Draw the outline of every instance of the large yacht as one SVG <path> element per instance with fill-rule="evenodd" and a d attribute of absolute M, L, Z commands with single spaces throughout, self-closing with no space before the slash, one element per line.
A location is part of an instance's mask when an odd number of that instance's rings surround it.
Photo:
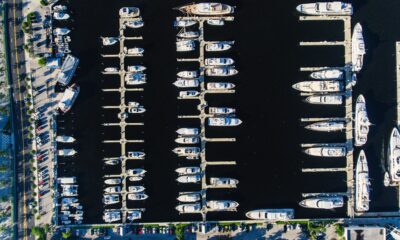
<path fill-rule="evenodd" d="M 310 74 L 310 77 L 315 79 L 338 80 L 342 80 L 343 78 L 343 73 L 341 70 L 335 69 L 326 69 L 328 70 L 323 70 L 314 72 Z"/>
<path fill-rule="evenodd" d="M 332 1 L 334 2 L 321 2 L 311 3 L 301 4 L 296 7 L 297 11 L 304 14 L 313 15 L 352 15 L 353 12 L 352 5 L 348 3 L 345 3 L 337 1 Z"/>
<path fill-rule="evenodd" d="M 212 201 L 207 201 L 207 207 L 211 209 L 212 210 L 217 211 L 232 210 L 236 209 L 239 205 L 240 204 L 234 201 L 228 200 L 210 200 Z"/>
<path fill-rule="evenodd" d="M 292 86 L 295 89 L 299 91 L 306 92 L 314 93 L 327 92 L 339 92 L 343 90 L 343 86 L 342 82 L 338 81 L 328 80 L 324 80 L 322 81 L 305 81 L 297 83 Z"/>
<path fill-rule="evenodd" d="M 201 175 L 199 174 L 195 174 L 193 175 L 184 175 L 177 178 L 177 181 L 181 183 L 197 183 L 201 181 Z"/>
<path fill-rule="evenodd" d="M 105 210 L 104 214 L 103 215 L 103 219 L 106 223 L 110 223 L 118 221 L 122 220 L 121 219 L 121 212 L 118 210 Z"/>
<path fill-rule="evenodd" d="M 201 207 L 200 203 L 196 203 L 192 204 L 181 204 L 176 207 L 176 210 L 180 212 L 181 213 L 200 213 L 201 211 Z"/>
<path fill-rule="evenodd" d="M 189 88 L 198 87 L 200 83 L 199 84 L 199 80 L 195 79 L 179 79 L 173 83 L 176 87 L 181 88 Z"/>
<path fill-rule="evenodd" d="M 318 95 L 310 96 L 305 99 L 305 102 L 312 104 L 331 105 L 341 105 L 343 101 L 342 99 L 343 99 L 342 95 L 336 94 L 330 94 L 328 95 Z"/>
<path fill-rule="evenodd" d="M 174 149 L 173 148 L 173 152 L 179 156 L 198 156 L 200 153 L 200 148 L 196 147 L 178 147 Z"/>
<path fill-rule="evenodd" d="M 346 147 L 337 147 L 331 146 L 333 147 L 328 146 L 326 147 L 314 147 L 308 148 L 304 150 L 305 153 L 312 156 L 327 157 L 343 157 L 346 155 L 347 151 Z"/>
<path fill-rule="evenodd" d="M 133 7 L 124 7 L 120 9 L 119 12 L 120 17 L 127 18 L 131 18 L 136 17 L 140 15 L 140 11 L 139 8 Z"/>
<path fill-rule="evenodd" d="M 178 201 L 183 202 L 195 202 L 200 201 L 201 197 L 202 196 L 198 193 L 183 193 L 182 195 L 181 193 L 177 199 Z"/>
<path fill-rule="evenodd" d="M 127 196 L 128 200 L 138 201 L 145 200 L 148 198 L 148 195 L 144 193 L 129 193 Z"/>
<path fill-rule="evenodd" d="M 341 121 L 322 121 L 320 122 L 316 122 L 305 126 L 306 129 L 314 131 L 325 132 L 330 132 L 341 131 L 345 129 L 345 123 Z"/>
<path fill-rule="evenodd" d="M 103 203 L 106 205 L 108 205 L 115 204 L 120 202 L 120 199 L 118 194 L 108 194 L 104 195 L 103 199 Z"/>
<path fill-rule="evenodd" d="M 364 212 L 369 210 L 369 204 L 370 200 L 369 193 L 370 195 L 370 190 L 369 171 L 367 161 L 364 150 L 361 150 L 357 161 L 356 170 L 355 182 L 356 186 L 355 191 L 355 207 L 356 211 L 360 212 Z"/>
<path fill-rule="evenodd" d="M 72 107 L 80 91 L 80 87 L 78 85 L 74 84 L 71 85 L 71 86 L 66 89 L 61 99 L 58 104 L 59 109 L 64 113 L 68 112 Z"/>
<path fill-rule="evenodd" d="M 390 137 L 388 147 L 388 159 L 389 179 L 393 182 L 399 182 L 400 180 L 400 134 L 397 127 L 394 127 L 392 131 Z"/>
<path fill-rule="evenodd" d="M 366 53 L 365 44 L 363 36 L 363 32 L 362 27 L 360 23 L 357 23 L 354 27 L 352 38 L 352 60 L 353 70 L 354 72 L 358 72 L 362 69 L 363 65 L 363 60 L 364 56 Z"/>
<path fill-rule="evenodd" d="M 255 220 L 260 220 L 279 221 L 286 221 L 291 219 L 294 218 L 294 210 L 292 209 L 258 209 L 260 210 L 255 210 L 247 212 L 246 215 L 247 218 Z"/>
<path fill-rule="evenodd" d="M 233 83 L 225 82 L 210 82 L 208 83 L 207 84 L 207 89 L 210 90 L 229 90 L 235 88 L 235 85 Z"/>
<path fill-rule="evenodd" d="M 235 188 L 238 186 L 236 185 L 240 182 L 236 179 L 231 178 L 217 177 L 213 177 L 211 178 L 210 179 L 210 185 L 217 187 Z"/>
<path fill-rule="evenodd" d="M 223 15 L 230 14 L 234 13 L 234 9 L 233 7 L 226 4 L 211 2 L 207 2 L 209 3 L 200 3 L 187 5 L 177 8 L 181 11 L 187 14 L 192 15 L 200 15 L 204 16 Z"/>
<path fill-rule="evenodd" d="M 357 99 L 355 107 L 354 134 L 354 145 L 357 146 L 363 146 L 367 142 L 369 130 L 369 127 L 371 124 L 368 118 L 365 99 L 364 99 L 363 95 L 359 95 Z"/>
<path fill-rule="evenodd" d="M 241 124 L 242 122 L 241 120 L 237 118 L 223 117 L 212 117 L 208 119 L 208 122 L 209 126 L 237 126 Z"/>
<path fill-rule="evenodd" d="M 316 198 L 311 198 L 305 199 L 298 204 L 301 206 L 307 208 L 326 209 L 331 209 L 343 207 L 344 203 L 343 197 L 314 197 Z"/>
<path fill-rule="evenodd" d="M 194 135 L 198 135 L 200 133 L 198 128 L 181 128 L 177 130 L 176 133 L 180 135 L 187 136 Z"/>
<path fill-rule="evenodd" d="M 234 62 L 235 61 L 231 58 L 206 58 L 205 61 L 205 65 L 208 66 L 228 66 L 233 64 Z"/>
<path fill-rule="evenodd" d="M 75 138 L 71 136 L 61 135 L 62 136 L 57 136 L 56 139 L 57 142 L 66 143 L 72 143 L 76 141 L 76 139 Z"/>

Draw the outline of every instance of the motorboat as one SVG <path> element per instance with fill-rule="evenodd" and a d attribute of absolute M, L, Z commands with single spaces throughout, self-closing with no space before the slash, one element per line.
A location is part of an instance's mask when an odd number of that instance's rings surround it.
<path fill-rule="evenodd" d="M 61 204 L 64 205 L 70 205 L 74 203 L 77 203 L 78 201 L 78 199 L 74 197 L 65 197 L 61 199 Z"/>
<path fill-rule="evenodd" d="M 308 148 L 304 150 L 305 153 L 312 156 L 327 157 L 342 157 L 346 156 L 347 151 L 346 147 L 342 147 L 330 146 L 332 147 L 326 146 L 328 147 L 314 147 Z"/>
<path fill-rule="evenodd" d="M 241 120 L 237 118 L 223 117 L 210 117 L 212 118 L 208 118 L 208 122 L 209 126 L 237 126 L 241 124 L 242 122 Z"/>
<path fill-rule="evenodd" d="M 140 15 L 140 9 L 135 7 L 124 7 L 120 9 L 119 12 L 120 17 L 126 18 L 130 18 L 137 17 Z"/>
<path fill-rule="evenodd" d="M 223 26 L 225 22 L 223 19 L 208 19 L 207 22 L 207 24 L 214 26 Z"/>
<path fill-rule="evenodd" d="M 234 64 L 234 60 L 231 58 L 206 58 L 205 61 L 205 65 L 208 66 L 228 66 Z"/>
<path fill-rule="evenodd" d="M 238 72 L 238 70 L 237 70 L 232 67 L 213 67 L 215 68 L 210 68 L 206 69 L 205 74 L 208 76 L 218 77 L 231 76 L 236 75 Z"/>
<path fill-rule="evenodd" d="M 198 87 L 199 85 L 199 80 L 197 79 L 179 79 L 173 83 L 176 87 L 181 88 L 187 88 Z"/>
<path fill-rule="evenodd" d="M 292 209 L 260 209 L 256 210 L 250 211 L 246 213 L 246 217 L 250 219 L 257 220 L 281 221 L 287 221 L 294 218 L 294 210 Z"/>
<path fill-rule="evenodd" d="M 138 28 L 142 28 L 144 25 L 144 21 L 140 19 L 141 20 L 137 20 L 127 21 L 125 22 L 125 26 L 129 28 L 137 29 Z"/>
<path fill-rule="evenodd" d="M 233 42 L 217 42 L 215 43 L 210 43 L 206 44 L 205 49 L 208 52 L 214 52 L 225 51 L 231 49 Z"/>
<path fill-rule="evenodd" d="M 187 27 L 195 25 L 198 22 L 194 20 L 176 20 L 174 23 L 174 27 Z"/>
<path fill-rule="evenodd" d="M 174 171 L 176 172 L 180 175 L 193 174 L 197 174 L 201 172 L 201 171 L 200 167 L 180 167 L 182 168 L 178 168 Z"/>
<path fill-rule="evenodd" d="M 217 200 L 210 200 L 212 201 L 207 201 L 207 207 L 211 209 L 211 210 L 218 211 L 231 210 L 237 208 L 239 205 L 240 204 L 234 201 L 228 200 L 221 200 L 215 201 Z"/>
<path fill-rule="evenodd" d="M 104 69 L 104 72 L 111 73 L 118 73 L 119 72 L 118 68 L 114 67 L 108 67 Z"/>
<path fill-rule="evenodd" d="M 311 78 L 323 80 L 342 80 L 344 76 L 343 71 L 336 69 L 325 69 L 327 70 L 322 70 L 314 72 L 313 71 L 310 75 Z"/>
<path fill-rule="evenodd" d="M 109 160 L 107 160 L 104 162 L 107 166 L 108 165 L 114 166 L 119 164 L 119 160 L 113 159 Z"/>
<path fill-rule="evenodd" d="M 103 203 L 106 205 L 108 205 L 115 204 L 120 202 L 120 199 L 118 194 L 108 194 L 104 195 L 103 199 Z"/>
<path fill-rule="evenodd" d="M 146 74 L 139 72 L 140 73 L 133 72 L 135 73 L 127 73 L 125 76 L 125 81 L 134 80 L 140 80 L 145 81 L 146 79 Z"/>
<path fill-rule="evenodd" d="M 129 193 L 127 196 L 128 200 L 133 200 L 135 201 L 144 200 L 148 198 L 148 195 L 143 193 Z"/>
<path fill-rule="evenodd" d="M 76 150 L 72 149 L 61 149 L 59 150 L 58 151 L 58 156 L 74 156 L 77 152 Z"/>
<path fill-rule="evenodd" d="M 134 107 L 132 108 L 128 108 L 128 112 L 132 114 L 140 114 L 145 112 L 147 110 L 143 107 Z"/>
<path fill-rule="evenodd" d="M 207 89 L 210 90 L 227 90 L 232 89 L 236 86 L 232 83 L 226 82 L 210 82 L 208 83 L 207 84 Z"/>
<path fill-rule="evenodd" d="M 107 193 L 117 193 L 121 192 L 121 187 L 119 186 L 111 186 L 113 187 L 108 187 L 103 190 Z"/>
<path fill-rule="evenodd" d="M 391 133 L 388 146 L 388 171 L 389 179 L 393 182 L 400 182 L 400 134 L 397 127 L 394 127 Z"/>
<path fill-rule="evenodd" d="M 230 6 L 226 4 L 210 2 L 206 2 L 208 3 L 200 3 L 187 5 L 177 8 L 181 11 L 186 14 L 193 15 L 209 16 L 218 15 L 225 15 L 234 13 L 234 7 Z"/>
<path fill-rule="evenodd" d="M 317 93 L 320 92 L 338 92 L 343 91 L 343 83 L 339 81 L 328 80 L 324 80 L 322 81 L 305 81 L 294 84 L 292 87 L 297 90 L 303 92 Z"/>
<path fill-rule="evenodd" d="M 116 44 L 119 40 L 118 38 L 112 37 L 104 37 L 103 39 L 102 37 L 102 42 L 104 46 L 110 46 Z"/>
<path fill-rule="evenodd" d="M 301 206 L 306 208 L 325 209 L 331 209 L 343 207 L 344 203 L 343 197 L 313 197 L 315 198 L 310 198 L 302 200 L 299 204 Z"/>
<path fill-rule="evenodd" d="M 131 73 L 133 72 L 137 73 L 135 72 L 142 72 L 147 69 L 145 68 L 147 67 L 140 65 L 132 65 L 134 66 L 129 66 L 127 67 L 127 71 Z"/>
<path fill-rule="evenodd" d="M 139 176 L 132 176 L 134 177 L 129 177 L 129 180 L 133 182 L 139 181 L 143 180 L 143 177 Z"/>
<path fill-rule="evenodd" d="M 129 186 L 128 188 L 128 192 L 131 193 L 136 193 L 143 192 L 145 189 L 145 187 L 141 186 Z"/>
<path fill-rule="evenodd" d="M 145 153 L 144 152 L 136 151 L 130 151 L 132 152 L 128 152 L 128 158 L 131 159 L 144 159 L 145 155 Z"/>
<path fill-rule="evenodd" d="M 141 85 L 146 83 L 146 78 L 129 78 L 129 77 L 125 79 L 127 85 Z"/>
<path fill-rule="evenodd" d="M 65 90 L 63 95 L 59 102 L 58 103 L 58 108 L 59 108 L 61 112 L 65 113 L 69 111 L 72 107 L 80 92 L 80 87 L 75 83 L 74 83 Z"/>
<path fill-rule="evenodd" d="M 239 181 L 237 179 L 231 178 L 218 177 L 213 177 L 211 178 L 210 179 L 210 185 L 218 187 L 236 188 Z"/>
<path fill-rule="evenodd" d="M 335 132 L 345 130 L 346 126 L 344 122 L 342 121 L 322 121 L 320 122 L 316 122 L 305 126 L 306 129 L 314 131 L 323 132 Z"/>
<path fill-rule="evenodd" d="M 236 110 L 234 108 L 220 107 L 209 107 L 208 112 L 210 113 L 208 114 L 215 115 L 225 115 L 234 114 Z"/>
<path fill-rule="evenodd" d="M 122 182 L 120 178 L 109 178 L 111 179 L 107 179 L 103 182 L 105 182 L 105 184 L 110 185 L 117 185 L 122 183 L 120 182 Z"/>
<path fill-rule="evenodd" d="M 130 221 L 138 220 L 142 218 L 142 212 L 138 210 L 131 210 L 127 211 L 127 220 Z"/>
<path fill-rule="evenodd" d="M 56 137 L 56 141 L 62 143 L 72 143 L 76 141 L 77 140 L 73 137 L 71 136 L 61 135 Z"/>
<path fill-rule="evenodd" d="M 128 103 L 128 108 L 134 108 L 141 107 L 141 104 L 139 102 L 131 101 L 129 102 Z"/>
<path fill-rule="evenodd" d="M 124 51 L 127 55 L 143 55 L 144 51 L 144 49 L 139 47 L 127 48 L 125 46 Z"/>
<path fill-rule="evenodd" d="M 364 212 L 369 210 L 370 194 L 370 186 L 371 184 L 369 180 L 369 172 L 368 165 L 365 153 L 363 150 L 361 150 L 358 158 L 356 167 L 355 186 L 355 208 L 357 212 Z"/>
<path fill-rule="evenodd" d="M 196 203 L 192 204 L 181 204 L 176 207 L 176 210 L 180 212 L 178 213 L 200 213 L 201 211 L 201 207 L 200 203 Z"/>
<path fill-rule="evenodd" d="M 181 40 L 176 42 L 176 48 L 177 52 L 186 52 L 195 50 L 196 45 L 194 40 Z"/>
<path fill-rule="evenodd" d="M 118 210 L 105 210 L 103 214 L 103 219 L 106 223 L 110 223 L 114 222 L 122 220 L 121 219 L 121 212 Z"/>
<path fill-rule="evenodd" d="M 177 199 L 178 201 L 183 202 L 196 202 L 201 200 L 201 195 L 198 193 L 183 193 L 182 195 L 181 193 Z"/>
<path fill-rule="evenodd" d="M 179 176 L 177 179 L 178 182 L 181 183 L 197 183 L 201 181 L 201 175 L 199 174 L 196 174 L 192 175 L 187 175 Z"/>
<path fill-rule="evenodd" d="M 198 31 L 182 31 L 178 33 L 177 36 L 177 37 L 184 38 L 188 39 L 197 38 L 201 35 L 200 34 Z"/>
<path fill-rule="evenodd" d="M 200 148 L 196 147 L 178 147 L 174 149 L 173 148 L 173 152 L 179 156 L 198 156 L 200 153 Z"/>
<path fill-rule="evenodd" d="M 357 146 L 361 146 L 365 145 L 368 139 L 369 127 L 371 124 L 369 120 L 366 107 L 366 103 L 365 99 L 363 95 L 359 95 L 356 101 L 355 109 L 354 124 L 354 145 Z"/>
<path fill-rule="evenodd" d="M 126 174 L 130 176 L 142 176 L 142 178 L 145 174 L 146 172 L 147 171 L 141 168 L 135 168 L 133 169 L 128 169 Z"/>
<path fill-rule="evenodd" d="M 183 144 L 196 144 L 200 142 L 200 139 L 198 137 L 194 136 L 192 137 L 179 137 L 176 139 L 175 140 L 176 143 Z"/>
<path fill-rule="evenodd" d="M 365 44 L 363 35 L 363 31 L 362 27 L 360 23 L 357 23 L 354 27 L 352 37 L 352 69 L 354 72 L 358 72 L 362 69 L 363 65 L 363 60 L 364 56 L 366 53 Z"/>
<path fill-rule="evenodd" d="M 53 17 L 54 19 L 59 20 L 66 20 L 70 18 L 70 15 L 66 13 L 62 12 L 54 12 Z"/>
<path fill-rule="evenodd" d="M 196 97 L 200 95 L 200 92 L 198 91 L 192 90 L 188 90 L 190 91 L 180 91 L 179 93 L 179 97 L 182 98 L 191 98 Z"/>
<path fill-rule="evenodd" d="M 181 128 L 177 130 L 176 133 L 180 135 L 187 136 L 194 135 L 198 135 L 200 133 L 198 128 Z"/>
<path fill-rule="evenodd" d="M 67 10 L 67 7 L 64 5 L 55 5 L 53 8 L 53 12 L 63 12 Z"/>
<path fill-rule="evenodd" d="M 198 72 L 196 71 L 181 71 L 177 73 L 177 76 L 183 78 L 197 78 L 198 76 Z"/>
<path fill-rule="evenodd" d="M 70 31 L 68 28 L 57 28 L 53 30 L 53 34 L 56 35 L 61 36 L 66 35 L 71 32 Z"/>
<path fill-rule="evenodd" d="M 296 7 L 296 10 L 301 13 L 309 15 L 352 15 L 353 11 L 352 5 L 349 3 L 345 3 L 337 1 L 332 1 L 334 2 L 321 2 L 311 3 L 301 4 Z"/>
<path fill-rule="evenodd" d="M 331 105 L 341 105 L 343 101 L 343 99 L 342 95 L 336 94 L 331 94 L 327 95 L 318 95 L 310 96 L 305 99 L 305 102 L 312 104 Z"/>

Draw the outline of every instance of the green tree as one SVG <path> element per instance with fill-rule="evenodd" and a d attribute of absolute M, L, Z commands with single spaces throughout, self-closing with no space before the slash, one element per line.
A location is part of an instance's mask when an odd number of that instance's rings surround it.
<path fill-rule="evenodd" d="M 36 226 L 31 229 L 33 230 L 31 230 L 33 235 L 35 235 L 38 240 L 45 240 L 45 234 L 43 229 L 39 227 Z"/>
<path fill-rule="evenodd" d="M 71 237 L 72 233 L 72 232 L 73 231 L 69 230 L 65 232 L 62 232 L 62 237 L 63 239 L 67 239 Z"/>
<path fill-rule="evenodd" d="M 43 67 L 44 66 L 46 65 L 46 59 L 42 57 L 38 59 L 38 64 Z"/>

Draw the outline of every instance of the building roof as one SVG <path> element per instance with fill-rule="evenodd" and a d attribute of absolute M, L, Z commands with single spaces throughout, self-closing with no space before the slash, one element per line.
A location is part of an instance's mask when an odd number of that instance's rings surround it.
<path fill-rule="evenodd" d="M 384 227 L 372 226 L 360 227 L 362 226 L 351 226 L 345 228 L 345 239 L 348 240 L 386 240 L 386 230 Z"/>

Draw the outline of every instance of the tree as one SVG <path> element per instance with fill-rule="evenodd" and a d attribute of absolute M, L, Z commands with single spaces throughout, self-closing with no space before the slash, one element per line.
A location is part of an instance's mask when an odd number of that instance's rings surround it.
<path fill-rule="evenodd" d="M 44 66 L 46 65 L 46 59 L 42 57 L 38 59 L 38 64 L 43 67 Z"/>
<path fill-rule="evenodd" d="M 44 229 L 45 233 L 49 233 L 50 232 L 50 228 L 49 224 L 45 224 Z"/>
<path fill-rule="evenodd" d="M 67 232 L 62 232 L 62 237 L 63 239 L 67 239 L 71 237 L 72 233 L 72 231 L 70 230 L 65 231 Z"/>
<path fill-rule="evenodd" d="M 45 0 L 40 0 L 40 4 L 43 6 L 47 6 L 48 4 L 49 3 Z"/>
<path fill-rule="evenodd" d="M 34 227 L 33 227 L 31 231 L 32 231 L 32 234 L 36 236 L 38 240 L 45 240 L 45 234 L 42 228 L 36 226 Z"/>

